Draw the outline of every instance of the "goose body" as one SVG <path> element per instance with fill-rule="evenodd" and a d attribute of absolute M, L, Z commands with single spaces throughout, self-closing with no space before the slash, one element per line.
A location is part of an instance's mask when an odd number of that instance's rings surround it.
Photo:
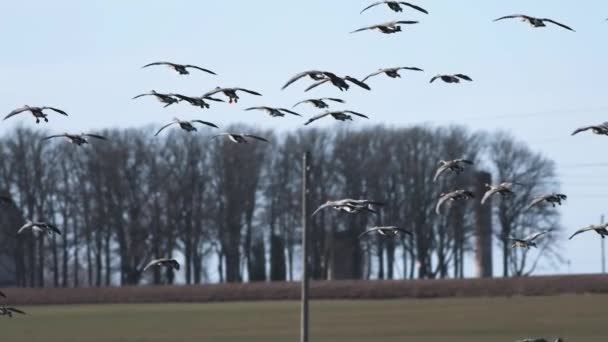
<path fill-rule="evenodd" d="M 353 31 L 350 33 L 355 33 L 370 30 L 375 30 L 380 32 L 384 34 L 392 34 L 397 33 L 402 31 L 402 25 L 407 25 L 418 24 L 418 21 L 391 21 L 393 22 L 388 22 L 361 28 Z"/>
<path fill-rule="evenodd" d="M 328 201 L 316 209 L 311 216 L 315 215 L 322 210 L 328 208 L 332 208 L 339 211 L 347 213 L 352 214 L 358 213 L 364 211 L 373 213 L 377 213 L 374 209 L 375 206 L 384 206 L 384 203 L 376 201 L 347 199 L 341 199 L 343 200 Z"/>
<path fill-rule="evenodd" d="M 177 118 L 174 118 L 173 122 L 170 123 L 162 127 L 156 132 L 155 136 L 159 135 L 163 130 L 173 125 L 179 125 L 181 129 L 186 131 L 187 132 L 193 132 L 197 131 L 197 128 L 193 125 L 196 123 L 204 125 L 215 128 L 219 128 L 216 125 L 210 122 L 199 120 L 192 120 L 188 121 L 184 120 L 181 120 Z"/>
<path fill-rule="evenodd" d="M 154 267 L 166 267 L 171 268 L 175 270 L 179 270 L 180 269 L 180 265 L 175 259 L 165 258 L 159 258 L 161 259 L 156 259 L 151 261 L 145 266 L 143 270 L 144 272 L 148 270 L 149 268 Z"/>
<path fill-rule="evenodd" d="M 530 209 L 539 205 L 545 202 L 549 203 L 553 206 L 551 207 L 556 207 L 557 205 L 561 206 L 563 201 L 567 199 L 567 196 L 564 194 L 553 193 L 551 194 L 543 195 L 535 198 L 530 204 L 527 209 Z"/>
<path fill-rule="evenodd" d="M 549 230 L 545 230 L 547 231 L 538 232 L 531 234 L 528 236 L 524 238 L 511 238 L 508 240 L 512 241 L 512 248 L 520 247 L 523 248 L 528 248 L 532 247 L 537 248 L 537 244 L 536 244 L 535 240 L 541 237 L 550 232 Z"/>
<path fill-rule="evenodd" d="M 92 138 L 100 140 L 107 140 L 107 138 L 103 136 L 95 134 L 84 134 L 86 133 L 78 134 L 71 134 L 66 133 L 58 135 L 54 135 L 43 138 L 43 140 L 47 140 L 57 138 L 66 138 L 69 142 L 78 146 L 89 144 L 88 138 Z"/>
<path fill-rule="evenodd" d="M 17 234 L 19 235 L 23 233 L 27 230 L 35 231 L 49 235 L 54 233 L 60 235 L 61 235 L 61 231 L 54 225 L 46 222 L 34 222 L 29 220 L 18 230 Z"/>
<path fill-rule="evenodd" d="M 270 141 L 265 138 L 256 135 L 241 133 L 224 133 L 213 136 L 212 139 L 216 139 L 222 137 L 226 137 L 232 142 L 238 144 L 245 144 L 249 143 L 249 139 L 252 139 L 268 143 L 270 143 Z"/>
<path fill-rule="evenodd" d="M 48 114 L 43 113 L 46 110 L 50 110 L 62 115 L 67 116 L 69 115 L 66 112 L 57 108 L 47 106 L 41 107 L 34 107 L 26 105 L 22 107 L 14 110 L 5 116 L 4 120 L 14 116 L 22 113 L 29 112 L 33 115 L 36 120 L 36 124 L 40 123 L 41 119 L 48 123 Z"/>
<path fill-rule="evenodd" d="M 179 100 L 173 97 L 172 94 L 167 94 L 159 93 L 154 90 L 151 91 L 151 92 L 138 95 L 132 98 L 134 99 L 138 99 L 142 97 L 149 96 L 153 96 L 160 102 L 165 104 L 165 108 L 179 102 Z"/>
<path fill-rule="evenodd" d="M 345 103 L 345 101 L 337 98 L 321 98 L 317 99 L 309 99 L 301 101 L 297 103 L 292 107 L 294 108 L 301 104 L 308 103 L 312 104 L 315 107 L 321 109 L 325 109 L 329 108 L 328 100 L 329 101 L 330 101 L 338 103 Z"/>
<path fill-rule="evenodd" d="M 186 64 L 180 64 L 168 62 L 156 62 L 145 65 L 141 68 L 146 68 L 152 66 L 167 66 L 172 69 L 179 73 L 181 75 L 188 75 L 191 73 L 187 70 L 189 69 L 194 69 L 202 71 L 213 75 L 217 75 L 216 73 L 208 69 L 202 68 L 194 65 Z"/>
<path fill-rule="evenodd" d="M 436 212 L 439 216 L 441 213 L 441 208 L 444 203 L 448 201 L 454 202 L 454 201 L 471 199 L 475 198 L 474 193 L 468 190 L 458 190 L 448 193 L 442 193 L 438 202 L 436 206 Z"/>
<path fill-rule="evenodd" d="M 375 233 L 376 233 L 382 236 L 387 237 L 396 237 L 400 235 L 401 234 L 408 235 L 412 235 L 412 233 L 411 232 L 404 229 L 399 228 L 395 226 L 377 226 L 368 229 L 359 235 L 359 239 L 368 234 Z"/>
<path fill-rule="evenodd" d="M 326 84 L 331 84 L 337 88 L 341 91 L 346 91 L 350 89 L 349 82 L 356 85 L 361 88 L 367 90 L 371 90 L 370 86 L 364 82 L 359 80 L 356 78 L 349 76 L 341 77 L 331 74 L 328 77 L 313 84 L 304 90 L 307 92 L 321 85 Z"/>
<path fill-rule="evenodd" d="M 220 93 L 224 95 L 229 98 L 229 103 L 237 103 L 240 98 L 237 93 L 240 92 L 244 92 L 253 95 L 258 96 L 262 96 L 260 93 L 250 90 L 243 88 L 226 88 L 216 87 L 215 89 L 206 93 L 201 97 L 205 98 Z"/>
<path fill-rule="evenodd" d="M 304 125 L 308 125 L 316 121 L 325 117 L 332 117 L 336 120 L 344 122 L 345 121 L 352 121 L 352 116 L 357 116 L 368 119 L 368 116 L 363 114 L 352 111 L 347 110 L 345 111 L 340 111 L 326 112 L 315 116 L 309 119 Z"/>
<path fill-rule="evenodd" d="M 303 116 L 293 111 L 283 108 L 278 108 L 263 106 L 259 106 L 257 107 L 251 107 L 244 110 L 247 111 L 251 111 L 256 110 L 263 111 L 267 112 L 269 116 L 274 117 L 283 117 L 287 114 L 290 114 L 296 116 Z"/>
<path fill-rule="evenodd" d="M 453 172 L 457 174 L 463 173 L 465 169 L 463 164 L 473 165 L 474 163 L 473 161 L 465 159 L 455 159 L 447 161 L 443 160 L 439 161 L 440 166 L 436 172 L 433 179 L 434 183 L 442 174 L 449 171 Z"/>
<path fill-rule="evenodd" d="M 202 97 L 192 97 L 179 94 L 171 94 L 171 96 L 175 97 L 179 100 L 177 101 L 180 102 L 184 101 L 188 103 L 193 106 L 203 108 L 201 109 L 206 109 L 210 108 L 210 104 L 204 100 L 206 100 L 218 102 L 224 102 L 223 100 L 211 97 L 212 96 Z"/>
<path fill-rule="evenodd" d="M 512 190 L 512 188 L 515 183 L 514 183 L 505 182 L 495 186 L 494 185 L 486 184 L 486 186 L 488 189 L 486 193 L 484 195 L 481 201 L 481 204 L 485 204 L 486 201 L 491 197 L 496 194 L 498 194 L 502 196 L 509 196 L 515 194 Z"/>

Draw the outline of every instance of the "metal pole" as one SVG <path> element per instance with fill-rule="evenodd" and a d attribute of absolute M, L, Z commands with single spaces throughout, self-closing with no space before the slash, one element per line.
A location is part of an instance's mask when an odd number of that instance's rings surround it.
<path fill-rule="evenodd" d="M 606 273 L 606 269 L 605 252 L 605 239 L 600 239 L 601 241 L 601 257 L 602 273 Z M 601 224 L 604 224 L 605 220 L 605 216 L 603 214 L 601 217 Z"/>
<path fill-rule="evenodd" d="M 308 151 L 303 154 L 302 169 L 302 238 L 302 265 L 301 288 L 301 331 L 300 342 L 308 342 L 309 322 L 309 308 L 308 304 L 309 298 L 309 287 L 308 264 L 308 233 L 307 220 L 308 212 L 307 208 L 308 196 L 308 179 L 309 165 L 308 165 L 310 156 Z"/>

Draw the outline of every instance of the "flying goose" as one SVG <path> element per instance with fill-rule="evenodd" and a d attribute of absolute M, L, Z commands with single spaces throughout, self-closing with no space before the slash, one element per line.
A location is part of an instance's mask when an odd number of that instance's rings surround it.
<path fill-rule="evenodd" d="M 305 103 L 309 103 L 313 105 L 313 106 L 317 108 L 324 109 L 329 108 L 329 103 L 328 105 L 327 101 L 331 101 L 344 104 L 345 102 L 344 100 L 336 98 L 321 98 L 317 99 L 309 99 L 301 101 L 295 104 L 292 108 L 294 108 L 299 105 Z"/>
<path fill-rule="evenodd" d="M 154 90 L 151 91 L 151 92 L 138 95 L 134 97 L 133 98 L 133 99 L 137 99 L 146 96 L 152 96 L 156 97 L 157 100 L 165 104 L 165 108 L 171 105 L 175 104 L 179 102 L 179 100 L 173 97 L 172 94 L 165 94 L 159 93 Z"/>
<path fill-rule="evenodd" d="M 249 111 L 256 110 L 266 111 L 271 117 L 284 117 L 285 113 L 297 116 L 302 116 L 302 115 L 284 108 L 276 108 L 264 106 L 260 106 L 256 107 L 252 107 L 245 109 L 245 111 Z"/>
<path fill-rule="evenodd" d="M 513 248 L 519 247 L 528 249 L 531 247 L 537 248 L 537 244 L 533 241 L 544 235 L 550 232 L 550 230 L 546 230 L 544 231 L 538 232 L 531 234 L 523 239 L 511 237 L 509 240 L 513 242 L 512 247 Z"/>
<path fill-rule="evenodd" d="M 7 316 L 10 318 L 12 318 L 14 313 L 25 315 L 26 313 L 20 310 L 13 307 L 0 306 L 0 316 Z"/>
<path fill-rule="evenodd" d="M 329 77 L 328 75 L 334 75 L 333 73 L 325 71 L 313 70 L 308 70 L 310 71 L 305 71 L 297 74 L 288 80 L 285 84 L 281 89 L 283 90 L 290 86 L 290 85 L 303 78 L 308 77 L 312 79 L 314 81 L 320 81 L 325 79 Z"/>
<path fill-rule="evenodd" d="M 475 196 L 474 193 L 468 190 L 458 190 L 448 193 L 442 193 L 438 202 L 436 206 L 436 212 L 439 216 L 441 213 L 440 209 L 442 205 L 447 201 L 452 201 L 472 199 L 476 197 Z"/>
<path fill-rule="evenodd" d="M 167 267 L 172 268 L 176 270 L 180 270 L 180 265 L 175 259 L 163 258 L 159 258 L 161 259 L 156 259 L 151 261 L 145 266 L 143 270 L 144 272 L 150 268 L 153 267 Z"/>
<path fill-rule="evenodd" d="M 455 74 L 453 75 L 438 75 L 434 77 L 430 80 L 430 83 L 433 83 L 435 80 L 440 79 L 446 83 L 460 83 L 462 79 L 470 82 L 473 81 L 469 76 L 462 74 Z"/>
<path fill-rule="evenodd" d="M 19 229 L 17 233 L 18 235 L 29 229 L 33 231 L 35 231 L 43 233 L 50 235 L 54 233 L 61 235 L 61 231 L 54 225 L 46 222 L 33 222 L 29 220 L 27 220 L 25 224 Z"/>
<path fill-rule="evenodd" d="M 608 236 L 608 223 L 604 224 L 596 225 L 591 225 L 587 227 L 579 229 L 575 233 L 571 235 L 569 239 L 571 240 L 576 235 L 590 231 L 594 231 L 601 236 L 602 240 L 603 239 L 607 236 Z"/>
<path fill-rule="evenodd" d="M 194 123 L 197 123 L 205 125 L 210 127 L 217 128 L 219 127 L 214 124 L 209 122 L 208 122 L 200 120 L 192 120 L 188 121 L 184 120 L 181 120 L 177 118 L 174 118 L 173 122 L 170 123 L 162 127 L 156 132 L 155 136 L 159 135 L 163 130 L 171 126 L 176 124 L 180 126 L 180 128 L 188 132 L 192 132 L 197 131 L 197 129 L 194 125 Z"/>
<path fill-rule="evenodd" d="M 528 209 L 530 209 L 541 204 L 542 202 L 546 202 L 550 203 L 553 207 L 556 207 L 556 205 L 560 205 L 561 207 L 562 201 L 567 200 L 567 196 L 565 194 L 553 193 L 552 194 L 548 194 L 537 197 L 532 201 L 528 207 Z"/>
<path fill-rule="evenodd" d="M 401 5 L 404 5 L 411 8 L 426 14 L 429 14 L 428 11 L 420 7 L 407 2 L 399 1 L 379 1 L 372 4 L 365 8 L 360 12 L 361 14 L 369 9 L 370 9 L 379 5 L 386 4 L 389 8 L 395 12 L 403 12 L 403 9 Z"/>
<path fill-rule="evenodd" d="M 391 34 L 401 32 L 402 28 L 399 24 L 407 24 L 405 25 L 413 24 L 417 24 L 419 21 L 394 21 L 370 26 L 361 28 L 350 32 L 351 34 L 368 30 L 377 30 L 382 33 L 387 34 Z"/>
<path fill-rule="evenodd" d="M 474 163 L 473 161 L 465 159 L 457 159 L 453 160 L 448 161 L 442 160 L 439 162 L 441 166 L 439 168 L 436 172 L 433 179 L 434 182 L 444 173 L 447 171 L 451 171 L 457 174 L 461 173 L 465 170 L 462 164 L 466 164 L 473 165 Z"/>
<path fill-rule="evenodd" d="M 524 22 L 528 22 L 532 26 L 536 28 L 542 27 L 546 27 L 545 21 L 553 24 L 574 32 L 574 30 L 568 26 L 547 18 L 537 18 L 525 15 L 517 14 L 515 15 L 510 15 L 498 18 L 494 20 L 494 22 L 506 19 L 511 19 L 520 18 Z"/>
<path fill-rule="evenodd" d="M 409 235 L 413 235 L 411 232 L 404 229 L 399 228 L 395 226 L 376 226 L 378 227 L 373 227 L 368 229 L 362 233 L 358 236 L 359 239 L 368 234 L 373 233 L 377 233 L 382 236 L 389 237 L 395 237 L 400 235 L 401 234 Z"/>
<path fill-rule="evenodd" d="M 4 119 L 5 120 L 13 116 L 29 111 L 36 119 L 36 124 L 40 123 L 40 119 L 42 119 L 46 122 L 48 122 L 47 118 L 48 114 L 43 113 L 44 110 L 51 110 L 55 112 L 63 115 L 68 116 L 68 115 L 65 111 L 52 107 L 47 106 L 41 107 L 32 107 L 28 105 L 25 105 L 22 107 L 14 110 L 7 115 Z"/>
<path fill-rule="evenodd" d="M 218 93 L 222 93 L 229 98 L 229 103 L 237 103 L 240 97 L 237 94 L 237 92 L 244 92 L 253 95 L 258 96 L 262 96 L 260 93 L 246 89 L 242 88 L 226 88 L 216 87 L 215 89 L 209 92 L 205 93 L 202 97 L 205 98 L 213 95 Z"/>
<path fill-rule="evenodd" d="M 199 70 L 210 74 L 217 75 L 216 73 L 210 70 L 193 65 L 186 64 L 186 65 L 179 64 L 168 62 L 156 62 L 145 65 L 141 68 L 146 68 L 152 66 L 164 65 L 169 67 L 173 69 L 181 75 L 188 75 L 190 74 L 188 70 L 186 69 L 190 68 Z"/>
<path fill-rule="evenodd" d="M 328 201 L 316 209 L 311 216 L 315 215 L 320 211 L 326 208 L 332 208 L 336 210 L 348 213 L 353 214 L 363 211 L 374 213 L 378 213 L 372 208 L 375 206 L 384 206 L 384 203 L 376 201 L 347 199 L 341 199 L 343 200 L 332 201 Z"/>
<path fill-rule="evenodd" d="M 509 196 L 514 194 L 515 193 L 511 190 L 513 186 L 514 185 L 519 183 L 514 183 L 504 182 L 496 186 L 488 184 L 484 185 L 488 188 L 488 190 L 484 195 L 481 201 L 481 204 L 485 204 L 486 201 L 491 197 L 496 194 L 500 194 L 502 196 Z"/>
<path fill-rule="evenodd" d="M 305 89 L 305 93 L 321 85 L 329 82 L 336 87 L 341 91 L 345 91 L 349 90 L 350 86 L 347 81 L 352 83 L 362 88 L 367 90 L 371 90 L 371 87 L 362 81 L 350 76 L 340 77 L 333 75 L 327 78 L 317 82 Z"/>
<path fill-rule="evenodd" d="M 190 105 L 201 108 L 206 109 L 210 108 L 210 105 L 204 100 L 208 100 L 218 102 L 224 102 L 226 101 L 220 99 L 214 98 L 210 96 L 204 97 L 192 97 L 179 94 L 169 94 L 177 98 L 179 102 L 185 101 L 189 103 Z"/>
<path fill-rule="evenodd" d="M 94 134 L 87 134 L 83 133 L 79 134 L 75 134 L 63 133 L 65 134 L 54 135 L 46 137 L 42 139 L 43 141 L 55 138 L 66 138 L 69 142 L 78 146 L 81 146 L 85 144 L 89 144 L 87 137 L 93 138 L 101 140 L 107 140 L 107 138 L 103 136 Z"/>
<path fill-rule="evenodd" d="M 238 133 L 224 133 L 213 136 L 212 140 L 217 138 L 226 136 L 231 141 L 238 144 L 244 144 L 249 143 L 248 137 L 249 138 L 257 140 L 264 142 L 269 143 L 271 142 L 266 139 L 255 135 L 250 134 Z"/>
<path fill-rule="evenodd" d="M 381 74 L 384 74 L 392 78 L 401 78 L 401 75 L 399 73 L 400 70 L 422 71 L 425 71 L 421 69 L 416 67 L 395 67 L 393 68 L 386 68 L 380 69 L 377 71 L 369 75 L 362 80 L 362 82 L 364 82 L 370 78 Z"/>
<path fill-rule="evenodd" d="M 521 340 L 515 341 L 518 342 L 546 342 L 548 341 L 544 338 L 526 338 Z"/>
<path fill-rule="evenodd" d="M 604 122 L 604 123 L 597 125 L 582 127 L 575 130 L 571 135 L 573 136 L 585 131 L 591 130 L 593 134 L 600 135 L 608 135 L 608 122 Z"/>
<path fill-rule="evenodd" d="M 326 112 L 315 116 L 309 119 L 304 125 L 308 125 L 319 119 L 329 116 L 333 117 L 335 120 L 342 121 L 352 121 L 352 116 L 348 114 L 350 114 L 364 118 L 368 118 L 367 116 L 353 111 L 346 110 L 344 111 L 340 111 Z"/>

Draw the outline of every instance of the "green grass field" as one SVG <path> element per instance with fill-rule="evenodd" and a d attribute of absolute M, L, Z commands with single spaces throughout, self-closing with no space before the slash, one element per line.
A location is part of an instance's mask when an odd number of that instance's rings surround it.
<path fill-rule="evenodd" d="M 401 342 L 410 341 L 443 342 L 447 341 L 486 342 L 510 341 L 527 336 L 563 337 L 569 342 L 607 341 L 606 317 L 608 296 L 582 296 L 532 297 L 465 299 L 364 301 L 314 301 L 311 305 L 311 342 Z M 0 335 L 2 341 L 43 341 L 47 342 L 86 341 L 202 341 L 225 342 L 233 341 L 262 342 L 298 341 L 299 331 L 299 307 L 297 302 L 255 302 L 251 303 L 107 305 L 74 306 L 23 307 L 30 315 L 10 319 L 0 316 Z"/>

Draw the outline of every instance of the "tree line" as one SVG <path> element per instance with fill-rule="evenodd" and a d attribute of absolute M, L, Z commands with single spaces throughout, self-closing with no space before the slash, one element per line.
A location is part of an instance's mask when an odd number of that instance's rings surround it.
<path fill-rule="evenodd" d="M 441 216 L 433 212 L 440 193 L 458 189 L 475 189 L 478 171 L 488 171 L 495 182 L 514 181 L 523 184 L 512 198 L 494 200 L 491 204 L 494 238 L 502 253 L 502 276 L 532 274 L 542 256 L 556 263 L 560 259 L 554 248 L 555 232 L 541 242 L 538 250 L 512 249 L 508 237 L 522 235 L 537 229 L 559 229 L 559 213 L 550 206 L 532 210 L 525 209 L 535 195 L 556 191 L 559 184 L 553 162 L 506 133 L 471 132 L 461 126 L 445 127 L 416 126 L 401 129 L 376 126 L 359 129 L 304 129 L 278 134 L 236 124 L 229 131 L 247 131 L 269 138 L 272 143 L 234 144 L 227 140 L 210 141 L 208 131 L 189 134 L 176 130 L 163 137 L 154 137 L 149 128 L 103 131 L 107 139 L 82 148 L 63 141 L 41 141 L 48 132 L 19 128 L 0 139 L 0 195 L 10 196 L 13 202 L 0 205 L 0 270 L 14 270 L 18 286 L 95 286 L 174 283 L 178 280 L 172 270 L 142 271 L 147 262 L 156 257 L 181 257 L 185 284 L 206 283 L 215 274 L 221 282 L 265 281 L 286 281 L 298 279 L 301 227 L 302 153 L 311 151 L 312 161 L 308 185 L 310 206 L 315 207 L 330 199 L 365 198 L 387 202 L 378 215 L 344 215 L 329 209 L 310 219 L 311 274 L 314 279 L 334 279 L 342 262 L 349 265 L 346 277 L 353 279 L 396 279 L 464 277 L 465 258 L 475 250 L 475 200 L 446 206 Z M 463 157 L 476 161 L 474 167 L 459 175 L 449 174 L 433 183 L 433 176 L 439 161 Z M 395 225 L 413 232 L 414 236 L 391 240 L 373 236 L 359 240 L 359 234 L 373 225 Z M 63 235 L 15 234 L 27 218 L 42 219 L 58 225 Z"/>

